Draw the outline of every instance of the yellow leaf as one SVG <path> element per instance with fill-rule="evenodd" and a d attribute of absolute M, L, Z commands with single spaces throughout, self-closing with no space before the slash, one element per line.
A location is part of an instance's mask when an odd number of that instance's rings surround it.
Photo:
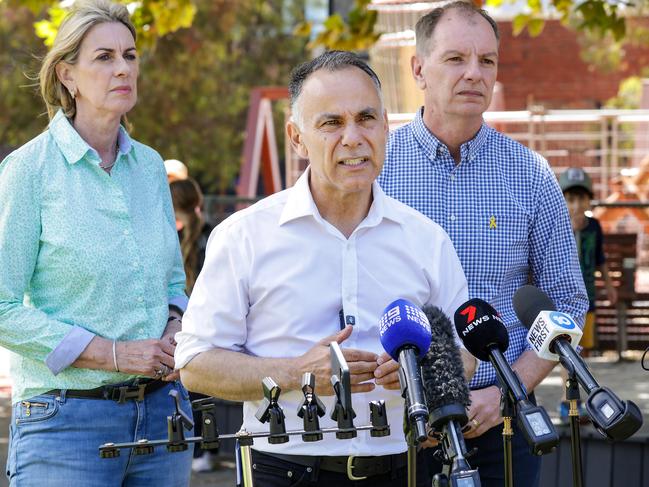
<path fill-rule="evenodd" d="M 545 23 L 544 19 L 534 18 L 536 19 L 530 19 L 527 25 L 528 31 L 531 37 L 535 37 L 539 35 L 543 30 Z"/>
<path fill-rule="evenodd" d="M 299 24 L 294 28 L 293 33 L 295 36 L 304 37 L 309 37 L 311 34 L 312 26 L 311 22 L 303 22 Z"/>
<path fill-rule="evenodd" d="M 514 35 L 518 35 L 524 30 L 528 23 L 530 19 L 529 15 L 525 14 L 518 14 L 513 18 L 512 23 L 512 30 Z"/>

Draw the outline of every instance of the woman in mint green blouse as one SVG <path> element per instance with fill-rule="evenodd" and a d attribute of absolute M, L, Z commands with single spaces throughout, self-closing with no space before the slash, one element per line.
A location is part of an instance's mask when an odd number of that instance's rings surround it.
<path fill-rule="evenodd" d="M 169 390 L 178 389 L 188 412 L 187 396 L 174 371 L 175 336 L 186 303 L 185 280 L 169 190 L 161 157 L 154 150 L 130 138 L 125 117 L 136 103 L 139 64 L 135 41 L 135 31 L 125 7 L 103 0 L 94 0 L 75 7 L 61 25 L 53 47 L 43 61 L 39 82 L 50 120 L 47 130 L 8 156 L 0 165 L 0 345 L 12 351 L 13 406 L 8 471 L 11 485 L 85 486 L 136 485 L 188 486 L 191 451 L 171 455 L 161 448 L 146 456 L 99 459 L 99 444 L 167 437 L 166 416 L 174 409 Z"/>

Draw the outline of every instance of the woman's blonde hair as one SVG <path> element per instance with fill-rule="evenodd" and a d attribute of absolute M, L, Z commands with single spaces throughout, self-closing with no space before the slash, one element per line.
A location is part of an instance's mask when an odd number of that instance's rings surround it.
<path fill-rule="evenodd" d="M 38 77 L 41 95 L 46 105 L 49 118 L 52 119 L 59 109 L 63 109 L 65 115 L 69 118 L 73 118 L 76 114 L 76 104 L 74 99 L 58 77 L 56 71 L 56 66 L 62 61 L 72 65 L 77 62 L 82 42 L 91 28 L 98 24 L 110 22 L 119 22 L 127 27 L 135 40 L 136 36 L 135 28 L 131 22 L 127 8 L 123 5 L 106 0 L 85 0 L 76 2 L 74 7 L 66 16 L 60 25 L 57 35 L 49 52 L 44 58 Z M 122 116 L 122 123 L 127 124 L 125 116 Z"/>

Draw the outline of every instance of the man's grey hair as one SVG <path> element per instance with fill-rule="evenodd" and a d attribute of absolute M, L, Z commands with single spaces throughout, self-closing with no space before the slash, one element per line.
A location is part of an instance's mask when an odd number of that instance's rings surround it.
<path fill-rule="evenodd" d="M 455 10 L 466 16 L 479 15 L 488 21 L 494 32 L 496 38 L 499 43 L 500 37 L 499 30 L 496 22 L 485 10 L 475 6 L 473 3 L 461 0 L 458 0 L 434 9 L 419 19 L 415 27 L 416 43 L 416 52 L 418 56 L 426 56 L 429 52 L 434 31 L 440 19 L 449 11 Z"/>
<path fill-rule="evenodd" d="M 302 128 L 302 121 L 297 102 L 302 92 L 303 86 L 305 82 L 313 73 L 322 69 L 333 72 L 345 69 L 351 67 L 355 67 L 360 69 L 368 75 L 376 87 L 381 103 L 381 107 L 383 107 L 383 100 L 381 90 L 381 83 L 377 75 L 367 63 L 356 54 L 348 51 L 332 50 L 327 51 L 310 61 L 301 64 L 292 70 L 288 88 L 293 122 Z"/>

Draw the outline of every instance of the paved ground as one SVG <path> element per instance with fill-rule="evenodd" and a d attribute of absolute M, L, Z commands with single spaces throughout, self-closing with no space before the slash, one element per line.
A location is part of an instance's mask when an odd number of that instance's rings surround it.
<path fill-rule="evenodd" d="M 609 386 L 623 399 L 632 399 L 643 411 L 645 418 L 649 418 L 649 372 L 642 369 L 639 362 L 641 354 L 637 353 L 631 353 L 626 356 L 626 361 L 618 362 L 616 354 L 608 354 L 604 357 L 592 358 L 587 359 L 591 371 L 600 384 Z M 0 458 L 2 462 L 6 459 L 8 423 L 10 416 L 10 387 L 6 374 L 6 366 L 5 353 L 0 350 Z M 235 476 L 233 462 L 223 458 L 219 463 L 219 468 L 216 472 L 193 474 L 191 487 L 233 487 Z M 557 369 L 541 384 L 537 390 L 539 401 L 548 411 L 553 418 L 557 418 L 556 408 L 562 391 L 561 380 Z M 637 435 L 649 436 L 649 424 L 646 423 Z M 7 487 L 7 482 L 4 476 L 0 476 L 0 487 Z"/>

